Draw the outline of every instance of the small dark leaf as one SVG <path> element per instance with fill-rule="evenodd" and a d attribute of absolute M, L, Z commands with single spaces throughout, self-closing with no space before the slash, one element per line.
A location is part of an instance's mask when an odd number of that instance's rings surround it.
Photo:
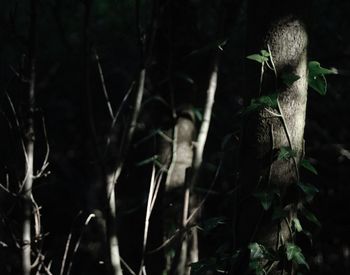
<path fill-rule="evenodd" d="M 308 265 L 302 252 L 301 248 L 296 245 L 292 243 L 286 243 L 286 251 L 287 259 L 301 265 L 305 265 L 309 270 L 309 265 Z"/>
<path fill-rule="evenodd" d="M 315 196 L 315 194 L 319 192 L 319 190 L 314 186 L 308 183 L 305 183 L 299 182 L 298 185 L 303 192 L 307 195 L 309 201 L 310 200 Z"/>
<path fill-rule="evenodd" d="M 202 226 L 200 227 L 204 230 L 202 231 L 208 232 L 214 229 L 218 226 L 222 224 L 225 224 L 227 219 L 224 217 L 215 217 L 208 219 L 202 222 Z"/>
<path fill-rule="evenodd" d="M 251 103 L 246 109 L 243 113 L 243 115 L 245 115 L 255 111 L 258 111 L 264 108 L 270 107 L 273 108 L 277 108 L 278 106 L 277 101 L 278 95 L 276 94 L 272 94 L 268 95 L 265 95 L 251 100 Z"/>
<path fill-rule="evenodd" d="M 284 73 L 281 78 L 282 78 L 283 83 L 287 85 L 287 86 L 291 86 L 293 83 L 299 79 L 300 79 L 300 76 L 296 75 L 292 73 Z"/>
<path fill-rule="evenodd" d="M 311 222 L 317 225 L 317 226 L 321 226 L 321 224 L 317 218 L 312 212 L 308 210 L 304 207 L 303 207 L 301 211 L 301 212 L 305 217 L 307 219 Z"/>
<path fill-rule="evenodd" d="M 310 162 L 311 161 L 309 161 L 305 159 L 303 159 L 302 161 L 301 159 L 300 165 L 304 168 L 313 173 L 316 175 L 318 175 L 318 173 L 316 169 Z"/>
<path fill-rule="evenodd" d="M 289 147 L 281 147 L 278 154 L 278 159 L 281 160 L 287 160 L 291 158 L 296 156 L 296 152 L 294 151 Z"/>
<path fill-rule="evenodd" d="M 271 206 L 275 195 L 275 193 L 271 192 L 258 192 L 253 195 L 260 201 L 260 202 L 264 210 L 268 210 Z"/>
<path fill-rule="evenodd" d="M 280 207 L 276 207 L 273 212 L 272 217 L 273 220 L 275 220 L 287 217 L 288 215 L 288 211 L 285 210 Z"/>
<path fill-rule="evenodd" d="M 190 264 L 191 268 L 191 274 L 206 274 L 206 272 L 211 270 L 215 270 L 216 263 L 216 259 L 214 258 L 211 258 L 202 260 L 195 262 Z"/>
<path fill-rule="evenodd" d="M 277 94 L 270 94 L 272 95 L 267 95 L 259 97 L 260 98 L 255 99 L 255 102 L 262 105 L 264 107 L 269 107 L 276 108 L 278 106 L 277 101 Z"/>

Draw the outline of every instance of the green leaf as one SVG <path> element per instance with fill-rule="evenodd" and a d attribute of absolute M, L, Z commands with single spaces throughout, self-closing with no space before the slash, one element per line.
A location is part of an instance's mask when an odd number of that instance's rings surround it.
<path fill-rule="evenodd" d="M 315 194 L 319 192 L 319 190 L 314 186 L 308 183 L 305 183 L 299 182 L 297 185 L 300 187 L 303 192 L 307 195 L 309 201 L 310 200 L 315 196 Z"/>
<path fill-rule="evenodd" d="M 301 211 L 301 212 L 305 217 L 307 219 L 311 222 L 317 225 L 317 226 L 321 226 L 321 224 L 317 218 L 312 212 L 308 210 L 304 207 L 303 207 Z"/>
<path fill-rule="evenodd" d="M 264 108 L 270 107 L 273 108 L 277 108 L 278 106 L 277 101 L 278 95 L 276 94 L 269 94 L 271 95 L 266 95 L 256 98 L 252 99 L 250 105 L 244 110 L 243 115 L 245 115 L 251 113 L 255 111 L 258 111 Z"/>
<path fill-rule="evenodd" d="M 270 53 L 267 51 L 263 49 L 263 50 L 260 51 L 261 55 L 265 57 L 270 57 Z"/>
<path fill-rule="evenodd" d="M 311 73 L 313 75 L 320 75 L 335 74 L 334 70 L 332 70 L 321 67 L 320 63 L 316 61 L 310 61 L 308 64 L 309 74 Z"/>
<path fill-rule="evenodd" d="M 281 147 L 278 153 L 278 160 L 287 160 L 291 158 L 296 156 L 296 152 L 291 149 L 290 147 Z"/>
<path fill-rule="evenodd" d="M 249 266 L 250 270 L 254 271 L 254 274 L 257 275 L 266 275 L 266 271 L 264 270 L 263 263 L 260 261 L 259 261 L 254 260 L 249 262 Z"/>
<path fill-rule="evenodd" d="M 202 226 L 200 227 L 204 230 L 202 231 L 208 232 L 214 229 L 218 226 L 222 224 L 225 224 L 227 219 L 224 217 L 215 217 L 208 219 L 202 222 Z"/>
<path fill-rule="evenodd" d="M 211 270 L 215 270 L 216 263 L 216 259 L 214 258 L 211 258 L 202 260 L 195 262 L 190 264 L 191 268 L 191 274 L 206 274 L 206 272 Z"/>
<path fill-rule="evenodd" d="M 292 243 L 286 243 L 286 251 L 287 259 L 290 261 L 292 261 L 300 265 L 305 265 L 309 270 L 309 265 L 308 265 L 302 252 L 301 248 L 296 245 Z"/>
<path fill-rule="evenodd" d="M 266 250 L 264 246 L 255 242 L 248 245 L 248 247 L 250 251 L 250 259 L 263 259 Z"/>
<path fill-rule="evenodd" d="M 269 60 L 268 59 L 266 56 L 265 56 L 258 54 L 253 54 L 246 57 L 246 58 L 257 62 L 262 64 L 263 63 Z"/>
<path fill-rule="evenodd" d="M 275 193 L 271 192 L 267 192 L 263 191 L 265 192 L 258 192 L 254 194 L 254 195 L 260 202 L 264 210 L 268 210 L 271 206 L 275 195 Z"/>
<path fill-rule="evenodd" d="M 272 220 L 276 220 L 282 218 L 284 218 L 288 216 L 288 211 L 285 210 L 280 207 L 275 207 L 277 208 L 274 208 L 272 216 Z"/>
<path fill-rule="evenodd" d="M 286 86 L 291 86 L 293 83 L 299 79 L 300 79 L 300 76 L 296 75 L 292 73 L 284 73 L 281 77 L 284 84 L 288 85 Z"/>
<path fill-rule="evenodd" d="M 262 245 L 255 242 L 248 245 L 248 247 L 250 251 L 250 257 L 249 266 L 250 270 L 254 271 L 254 275 L 262 275 L 266 274 L 265 270 L 264 269 L 264 260 L 268 257 L 268 253 L 265 247 Z"/>
<path fill-rule="evenodd" d="M 292 220 L 293 225 L 297 232 L 302 232 L 303 230 L 300 222 L 298 218 L 296 217 L 295 216 Z"/>
<path fill-rule="evenodd" d="M 308 64 L 308 72 L 309 70 L 308 78 L 308 82 L 309 86 L 322 95 L 325 95 L 327 90 L 327 82 L 325 76 L 325 75 L 330 74 L 334 74 L 336 73 L 332 70 L 331 70 L 321 67 L 319 62 L 315 61 L 310 61 Z"/>
<path fill-rule="evenodd" d="M 277 108 L 278 105 L 277 102 L 278 95 L 275 93 L 276 94 L 265 95 L 260 97 L 256 99 L 253 99 L 253 102 L 260 104 L 264 107 L 268 107 Z"/>
<path fill-rule="evenodd" d="M 309 86 L 319 93 L 321 95 L 325 95 L 327 90 L 327 83 L 325 78 L 324 75 L 318 75 L 314 76 L 309 76 L 308 78 L 308 82 Z"/>
<path fill-rule="evenodd" d="M 305 159 L 303 159 L 302 161 L 301 159 L 300 166 L 301 166 L 311 172 L 315 174 L 316 175 L 318 175 L 318 173 L 316 169 L 310 162 L 311 161 L 309 161 Z"/>

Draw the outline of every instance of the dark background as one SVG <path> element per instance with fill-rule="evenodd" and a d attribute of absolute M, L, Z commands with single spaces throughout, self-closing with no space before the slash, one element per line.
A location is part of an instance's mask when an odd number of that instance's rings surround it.
<path fill-rule="evenodd" d="M 33 193 L 41 208 L 44 236 L 43 249 L 48 263 L 52 259 L 52 273 L 58 274 L 67 236 L 72 231 L 74 241 L 79 236 L 87 216 L 101 205 L 102 197 L 98 171 L 94 167 L 95 155 L 86 120 L 86 84 L 91 92 L 93 120 L 96 128 L 98 146 L 103 147 L 111 124 L 101 86 L 96 60 L 91 56 L 89 64 L 89 84 L 85 83 L 84 24 L 85 5 L 83 1 L 71 0 L 39 1 L 37 64 L 36 163 L 39 168 L 45 155 L 45 139 L 41 120 L 44 116 L 50 150 L 49 167 L 50 174 L 36 181 Z M 312 244 L 307 240 L 301 240 L 305 254 L 311 266 L 310 274 L 350 274 L 350 187 L 349 183 L 350 155 L 350 130 L 349 125 L 350 105 L 350 22 L 349 18 L 350 2 L 345 0 L 318 0 L 310 4 L 308 28 L 309 36 L 309 60 L 318 60 L 325 68 L 336 67 L 341 74 L 328 77 L 328 91 L 324 98 L 313 91 L 309 92 L 305 133 L 306 156 L 318 170 L 318 176 L 306 173 L 302 177 L 320 190 L 311 206 L 323 225 L 319 228 L 306 222 L 304 227 L 312 233 Z M 204 159 L 210 176 L 210 165 L 224 155 L 224 170 L 203 212 L 203 219 L 230 214 L 229 198 L 230 182 L 235 172 L 235 142 L 231 140 L 232 146 L 223 145 L 223 141 L 238 129 L 237 114 L 241 108 L 244 89 L 244 77 L 246 17 L 246 2 L 238 0 L 227 13 L 226 29 L 222 37 L 226 41 L 220 64 L 219 80 L 213 117 Z M 154 118 L 160 119 L 157 112 L 162 104 L 154 103 L 154 95 L 165 95 L 158 91 L 164 81 L 159 60 L 166 58 L 172 46 L 180 51 L 173 58 L 183 58 L 176 69 L 180 77 L 195 82 L 195 109 L 200 113 L 203 107 L 204 93 L 207 83 L 210 51 L 218 38 L 216 33 L 221 11 L 218 4 L 208 0 L 186 3 L 186 13 L 173 12 L 171 22 L 175 38 L 170 44 L 159 36 L 147 65 L 149 69 L 146 86 L 144 104 L 134 143 L 157 127 Z M 10 184 L 16 185 L 23 176 L 24 161 L 20 143 L 20 130 L 13 126 L 15 120 L 5 93 L 11 98 L 21 125 L 25 119 L 25 97 L 28 85 L 19 79 L 18 74 L 26 61 L 29 18 L 29 1 L 2 1 L 0 7 L 0 182 L 6 182 L 6 175 L 10 175 Z M 142 60 L 140 54 L 134 1 L 99 0 L 92 2 L 88 35 L 89 42 L 98 52 L 113 109 L 118 108 L 131 83 L 135 80 Z M 133 247 L 138 251 L 143 229 L 142 221 L 150 169 L 146 166 L 139 167 L 134 164 L 155 153 L 151 142 L 134 147 L 130 151 L 119 194 L 119 210 L 121 253 L 132 262 Z M 74 258 L 73 274 L 98 274 L 103 271 L 104 245 L 100 224 L 94 219 L 83 235 L 81 246 Z M 19 212 L 16 202 L 0 193 L 2 222 L 0 240 L 7 243 L 11 232 L 16 235 L 20 231 Z M 230 228 L 223 226 L 210 234 L 203 234 L 203 257 L 207 257 L 224 242 Z M 5 266 L 18 266 L 19 251 L 15 248 L 0 246 L 0 264 L 16 274 L 16 268 L 9 269 Z M 140 23 L 144 32 L 149 34 L 153 1 L 141 1 Z M 166 26 L 169 19 L 165 15 L 159 22 L 160 32 L 170 30 Z M 130 109 L 128 105 L 122 112 L 121 124 Z M 204 182 L 201 187 L 205 188 L 209 184 Z"/>

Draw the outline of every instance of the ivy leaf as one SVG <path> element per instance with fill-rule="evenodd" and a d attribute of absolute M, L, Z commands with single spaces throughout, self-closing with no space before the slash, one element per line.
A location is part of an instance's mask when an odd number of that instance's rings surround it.
<path fill-rule="evenodd" d="M 265 275 L 266 273 L 266 272 L 263 267 L 263 264 L 259 261 L 254 260 L 249 262 L 249 268 L 253 271 L 255 275 Z"/>
<path fill-rule="evenodd" d="M 307 199 L 308 201 L 312 200 L 312 199 L 315 195 L 315 194 L 319 192 L 319 191 L 315 186 L 308 183 L 305 183 L 299 182 L 297 185 L 300 187 L 303 192 L 307 195 Z"/>
<path fill-rule="evenodd" d="M 332 70 L 331 70 L 321 67 L 319 62 L 315 61 L 310 61 L 308 64 L 308 68 L 309 72 L 308 77 L 308 82 L 309 86 L 322 95 L 325 95 L 327 90 L 327 82 L 325 76 L 325 75 L 329 74 L 333 74 L 336 73 Z"/>
<path fill-rule="evenodd" d="M 301 159 L 300 165 L 304 168 L 311 172 L 312 173 L 316 175 L 318 175 L 318 173 L 316 169 L 310 162 L 311 161 L 309 161 L 305 159 L 303 159 L 302 161 Z"/>
<path fill-rule="evenodd" d="M 250 257 L 249 268 L 253 271 L 255 275 L 264 275 L 267 273 L 264 269 L 264 261 L 267 260 L 275 260 L 276 257 L 272 254 L 262 245 L 255 242 L 256 243 L 250 243 L 248 247 L 250 251 Z"/>
<path fill-rule="evenodd" d="M 317 75 L 312 77 L 309 76 L 308 81 L 309 86 L 319 93 L 321 95 L 325 95 L 327 90 L 327 83 L 325 78 L 324 75 L 320 75 L 320 76 Z"/>
<path fill-rule="evenodd" d="M 308 265 L 302 252 L 301 248 L 296 245 L 292 243 L 286 243 L 286 251 L 287 259 L 301 265 L 305 265 L 309 270 L 309 265 Z"/>
<path fill-rule="evenodd" d="M 214 229 L 218 226 L 226 223 L 226 218 L 224 217 L 214 217 L 209 219 L 208 219 L 202 222 L 202 227 L 203 231 L 208 232 Z"/>
<path fill-rule="evenodd" d="M 271 192 L 257 192 L 259 193 L 255 193 L 254 195 L 260 202 L 264 210 L 268 210 L 271 207 L 274 197 L 275 194 Z"/>
<path fill-rule="evenodd" d="M 263 259 L 266 250 L 264 246 L 255 242 L 256 243 L 250 243 L 248 247 L 250 251 L 250 258 L 253 259 Z"/>
<path fill-rule="evenodd" d="M 320 63 L 316 61 L 310 61 L 308 64 L 309 74 L 311 73 L 313 75 L 322 75 L 333 74 L 336 73 L 332 70 L 321 67 Z"/>
<path fill-rule="evenodd" d="M 246 58 L 257 62 L 263 64 L 263 63 L 268 61 L 268 57 L 267 57 L 263 55 L 257 54 L 253 54 L 246 57 Z"/>
<path fill-rule="evenodd" d="M 308 210 L 304 207 L 303 207 L 301 211 L 301 212 L 305 217 L 307 219 L 311 222 L 317 225 L 317 226 L 321 226 L 321 224 L 317 218 L 312 212 Z"/>
<path fill-rule="evenodd" d="M 243 115 L 269 107 L 273 108 L 277 108 L 278 106 L 277 102 L 278 96 L 276 93 L 274 94 L 266 95 L 256 98 L 252 99 L 250 104 L 243 113 Z"/>
<path fill-rule="evenodd" d="M 278 104 L 277 103 L 277 99 L 278 95 L 275 93 L 276 94 L 265 95 L 260 97 L 256 99 L 253 99 L 253 102 L 260 104 L 264 107 L 268 107 L 277 108 Z"/>
<path fill-rule="evenodd" d="M 286 86 L 291 86 L 293 83 L 299 79 L 300 79 L 300 76 L 296 75 L 292 73 L 284 73 L 281 77 L 284 84 L 288 85 Z"/>
<path fill-rule="evenodd" d="M 284 218 L 288 216 L 288 211 L 285 210 L 280 207 L 278 207 L 274 209 L 273 212 L 272 216 L 272 220 L 276 220 L 282 218 Z"/>
<path fill-rule="evenodd" d="M 297 231 L 298 232 L 302 232 L 303 230 L 303 229 L 299 220 L 297 217 L 294 217 L 292 220 L 292 222 L 294 226 L 294 227 Z"/>
<path fill-rule="evenodd" d="M 195 262 L 190 264 L 191 268 L 191 274 L 206 274 L 206 272 L 211 270 L 215 270 L 216 263 L 216 259 L 214 258 L 211 258 L 202 260 Z"/>
<path fill-rule="evenodd" d="M 270 53 L 267 51 L 263 49 L 263 50 L 260 51 L 261 55 L 265 57 L 270 57 Z"/>
<path fill-rule="evenodd" d="M 278 160 L 287 160 L 291 158 L 296 156 L 296 152 L 291 149 L 290 147 L 281 147 L 278 153 Z"/>

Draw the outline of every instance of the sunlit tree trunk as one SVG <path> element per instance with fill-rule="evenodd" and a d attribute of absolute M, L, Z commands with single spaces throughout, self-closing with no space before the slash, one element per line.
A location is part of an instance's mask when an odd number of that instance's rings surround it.
<path fill-rule="evenodd" d="M 290 228 L 291 219 L 295 215 L 297 199 L 294 187 L 299 180 L 298 168 L 303 152 L 303 139 L 307 93 L 307 35 L 304 25 L 302 12 L 306 8 L 301 1 L 295 1 L 288 5 L 281 1 L 260 1 L 250 0 L 248 6 L 248 40 L 247 55 L 257 53 L 264 49 L 270 53 L 270 69 L 265 66 L 262 79 L 260 82 L 261 66 L 258 62 L 247 61 L 247 86 L 245 102 L 248 106 L 251 99 L 275 93 L 279 94 L 276 108 L 264 108 L 249 115 L 245 122 L 242 138 L 241 147 L 240 187 L 238 198 L 238 214 L 235 218 L 237 224 L 234 236 L 234 245 L 240 248 L 245 247 L 252 242 L 257 242 L 269 248 L 276 249 L 292 238 Z M 272 209 L 266 211 L 262 208 L 261 203 L 254 194 L 275 187 L 280 190 L 282 207 L 289 213 L 285 219 L 272 219 Z M 286 159 L 278 159 L 276 156 L 282 147 L 288 148 L 294 152 L 296 156 Z M 291 85 L 283 84 L 282 77 L 287 74 L 292 74 L 301 77 Z M 282 269 L 272 266 L 272 274 L 282 274 L 285 267 L 284 274 L 292 274 L 292 268 L 285 265 Z"/>

